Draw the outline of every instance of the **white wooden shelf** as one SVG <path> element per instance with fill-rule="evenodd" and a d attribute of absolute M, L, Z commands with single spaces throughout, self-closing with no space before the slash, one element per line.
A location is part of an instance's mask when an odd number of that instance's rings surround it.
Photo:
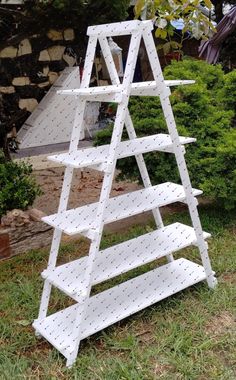
<path fill-rule="evenodd" d="M 55 228 L 50 254 L 48 268 L 41 274 L 45 280 L 38 318 L 33 325 L 37 333 L 45 338 L 67 358 L 67 366 L 71 366 L 75 362 L 81 340 L 157 302 L 201 281 L 206 280 L 210 288 L 214 288 L 217 282 L 212 271 L 205 240 L 210 235 L 203 232 L 197 209 L 196 196 L 202 194 L 200 190 L 192 189 L 184 156 L 185 150 L 183 145 L 196 140 L 190 137 L 179 137 L 169 97 L 171 86 L 193 84 L 194 80 L 164 80 L 153 37 L 153 24 L 151 20 L 145 21 L 134 20 L 126 22 L 88 27 L 89 41 L 80 88 L 62 89 L 57 93 L 72 96 L 78 104 L 74 121 L 69 152 L 51 156 L 50 159 L 66 166 L 59 208 L 59 212 L 41 219 Z M 113 102 L 118 103 L 110 145 L 78 150 L 78 142 L 84 127 L 84 114 L 86 107 L 86 101 Z M 160 134 L 138 138 L 128 109 L 130 96 L 155 96 L 159 98 L 169 134 Z M 104 225 L 113 222 L 142 213 L 151 210 L 157 227 L 154 231 L 103 250 L 99 249 Z M 74 209 L 66 210 L 74 168 L 92 167 L 105 172 L 99 202 L 85 205 Z M 174 153 L 182 185 L 168 182 L 153 186 L 142 154 L 154 151 Z M 110 198 L 117 159 L 130 156 L 135 156 L 144 188 L 140 190 Z M 88 255 L 66 264 L 56 267 L 57 259 L 62 233 L 70 235 L 81 234 L 91 239 Z M 91 287 L 165 256 L 168 263 L 98 294 L 91 296 Z M 193 228 L 177 222 L 164 227 L 159 208 L 175 202 L 185 202 L 188 206 Z M 131 34 L 130 43 L 122 83 L 119 77 L 112 54 L 110 37 Z M 111 81 L 110 86 L 89 87 L 97 44 L 99 44 Z M 141 41 L 143 41 L 151 68 L 153 81 L 133 83 L 133 79 Z M 52 284 L 75 301 L 74 305 L 51 315 L 47 316 Z M 184 258 L 175 259 L 174 253 L 190 245 L 197 245 L 203 266 L 197 264 Z M 125 126 L 129 140 L 120 142 Z M 178 258 L 183 255 L 179 252 Z"/>
<path fill-rule="evenodd" d="M 97 168 L 99 170 L 105 170 L 107 161 L 109 157 L 109 145 L 100 146 L 91 148 L 80 149 L 74 152 L 74 151 L 66 153 L 49 156 L 48 159 L 54 162 L 61 163 L 61 164 L 75 168 L 81 168 L 90 166 L 99 165 Z M 117 158 L 119 159 L 143 153 L 147 153 L 153 151 L 157 151 L 166 152 L 170 153 L 173 152 L 173 144 L 169 135 L 165 134 L 157 134 L 155 135 L 138 138 L 131 140 L 124 141 L 119 144 Z M 180 136 L 180 143 L 184 145 L 190 143 L 194 142 L 197 140 L 190 137 L 184 137 Z"/>
<path fill-rule="evenodd" d="M 59 94 L 73 96 L 78 96 L 87 100 L 91 101 L 114 102 L 118 103 L 122 101 L 122 93 L 124 89 L 121 83 L 120 85 L 116 85 L 102 86 L 83 88 L 79 88 L 64 90 L 58 90 L 57 93 Z M 132 83 L 131 90 L 131 95 L 136 96 L 157 96 L 160 92 L 160 88 L 159 84 L 157 85 L 155 81 L 148 81 L 144 82 L 140 82 Z M 193 80 L 165 80 L 164 83 L 166 87 L 169 87 L 181 85 L 188 85 L 196 82 Z"/>
<path fill-rule="evenodd" d="M 193 228 L 180 223 L 175 223 L 162 228 L 106 249 L 99 252 L 95 259 L 93 270 L 93 275 L 91 281 L 93 285 L 100 283 L 138 267 L 170 254 L 179 250 L 195 244 L 197 240 L 195 232 Z M 42 272 L 42 277 L 71 297 L 78 301 L 80 300 L 84 290 L 84 275 L 87 265 L 87 256 L 57 267 L 51 270 L 46 270 Z M 210 237 L 210 234 L 204 232 L 204 239 Z"/>
<path fill-rule="evenodd" d="M 154 208 L 164 206 L 176 202 L 185 202 L 185 194 L 183 186 L 169 182 L 166 183 L 143 189 L 115 197 L 109 199 L 104 215 L 103 222 L 107 224 L 124 218 L 154 209 Z M 43 221 L 69 235 L 72 235 L 80 233 L 90 238 L 93 238 L 93 228 L 97 213 L 98 203 L 94 203 L 48 216 L 42 218 Z M 194 196 L 202 194 L 202 190 L 192 189 Z"/>
<path fill-rule="evenodd" d="M 85 316 L 82 318 L 81 340 L 147 307 L 188 287 L 206 279 L 206 275 L 203 267 L 185 259 L 181 258 L 170 263 L 162 266 L 112 288 L 93 296 L 88 299 L 88 305 Z M 79 303 L 74 305 L 47 317 L 39 321 L 36 320 L 33 325 L 37 332 L 44 337 L 66 357 L 73 351 L 76 336 L 73 336 L 76 330 L 76 315 L 83 311 Z"/>

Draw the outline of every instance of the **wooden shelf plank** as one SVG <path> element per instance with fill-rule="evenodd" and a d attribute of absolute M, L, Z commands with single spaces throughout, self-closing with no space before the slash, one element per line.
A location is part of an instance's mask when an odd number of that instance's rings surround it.
<path fill-rule="evenodd" d="M 183 186 L 169 182 L 166 183 L 143 189 L 115 197 L 109 199 L 108 205 L 106 208 L 103 220 L 105 224 L 113 222 L 125 218 L 163 206 L 176 202 L 185 202 L 185 192 Z M 93 203 L 81 207 L 61 212 L 41 218 L 44 222 L 60 230 L 69 235 L 72 235 L 80 233 L 90 238 L 93 238 L 93 232 L 95 231 L 95 227 L 94 223 L 97 216 L 98 203 Z M 202 190 L 192 189 L 194 196 L 202 194 Z"/>
<path fill-rule="evenodd" d="M 98 101 L 111 102 L 111 101 L 119 103 L 122 99 L 122 93 L 123 89 L 122 84 L 118 85 L 113 85 L 92 87 L 61 90 L 56 91 L 59 94 L 73 96 L 78 96 L 90 101 Z M 148 81 L 144 82 L 140 82 L 132 83 L 131 88 L 131 96 L 156 96 L 160 94 L 160 84 L 157 85 L 155 81 Z M 193 84 L 196 82 L 193 80 L 164 80 L 165 86 L 169 87 L 181 85 L 186 85 Z"/>
<path fill-rule="evenodd" d="M 82 321 L 81 340 L 133 314 L 170 296 L 186 288 L 206 279 L 206 275 L 203 267 L 185 259 L 181 258 L 121 284 L 89 298 L 86 314 Z M 81 304 L 76 304 L 47 317 L 41 320 L 36 320 L 33 325 L 37 332 L 44 337 L 67 358 L 72 351 L 77 337 L 74 335 L 76 330 L 76 314 L 82 312 Z"/>
<path fill-rule="evenodd" d="M 74 151 L 66 153 L 49 156 L 48 159 L 54 162 L 60 163 L 64 165 L 76 168 L 86 167 L 94 165 L 100 165 L 99 170 L 104 170 L 105 168 L 109 153 L 109 145 L 100 146 L 91 148 L 80 149 L 74 152 Z M 118 159 L 124 158 L 133 155 L 154 151 L 169 152 L 173 152 L 173 145 L 170 136 L 167 134 L 157 134 L 155 135 L 124 141 L 119 144 L 118 153 Z M 183 145 L 194 142 L 197 140 L 190 137 L 186 137 L 180 136 L 180 141 Z"/>
<path fill-rule="evenodd" d="M 136 31 L 138 30 L 139 31 L 145 29 L 147 26 L 150 30 L 154 29 L 151 21 L 149 20 L 144 23 L 144 22 L 137 20 L 133 20 L 131 21 L 125 21 L 109 24 L 105 24 L 93 26 L 89 26 L 87 30 L 87 35 L 90 36 L 94 36 L 98 37 L 105 36 L 107 37 L 121 35 L 126 35 L 131 34 Z"/>
<path fill-rule="evenodd" d="M 179 223 L 175 223 L 165 227 L 103 250 L 99 252 L 95 260 L 93 270 L 92 285 L 100 283 L 140 266 L 189 246 L 197 243 L 196 234 L 192 227 Z M 84 287 L 83 283 L 85 270 L 87 265 L 87 256 L 57 267 L 52 270 L 46 270 L 42 272 L 42 277 L 71 297 L 78 301 L 83 293 Z M 210 234 L 204 232 L 204 238 L 210 237 Z"/>

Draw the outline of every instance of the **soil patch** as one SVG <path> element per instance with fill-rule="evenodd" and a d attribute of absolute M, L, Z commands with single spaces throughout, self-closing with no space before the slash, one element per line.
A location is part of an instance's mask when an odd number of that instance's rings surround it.
<path fill-rule="evenodd" d="M 207 324 L 206 331 L 208 335 L 213 335 L 218 336 L 223 334 L 227 332 L 227 331 L 234 330 L 236 326 L 236 318 L 232 315 L 226 311 L 225 311 L 220 314 L 213 317 L 209 323 Z"/>

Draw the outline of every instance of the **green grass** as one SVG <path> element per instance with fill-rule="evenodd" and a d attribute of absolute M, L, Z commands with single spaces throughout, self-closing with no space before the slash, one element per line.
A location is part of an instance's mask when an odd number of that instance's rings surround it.
<path fill-rule="evenodd" d="M 100 332 L 82 342 L 76 363 L 69 371 L 65 366 L 65 359 L 45 341 L 37 339 L 31 326 L 33 319 L 37 317 L 42 286 L 40 272 L 47 266 L 48 250 L 33 251 L 0 263 L 0 379 L 33 379 L 120 380 L 124 379 L 131 380 L 173 379 L 200 380 L 209 379 L 236 380 L 236 341 L 235 337 L 236 279 L 236 213 L 224 213 L 208 207 L 200 207 L 200 213 L 204 230 L 211 232 L 213 237 L 209 242 L 209 251 L 213 268 L 216 272 L 219 284 L 213 292 L 203 282 L 140 312 L 131 317 Z M 59 262 L 69 261 L 87 253 L 89 243 L 84 239 L 63 246 L 60 251 Z M 104 235 L 102 243 L 103 248 L 153 229 L 153 225 L 149 224 L 146 228 L 138 226 L 132 228 L 124 234 Z M 49 309 L 53 311 L 63 308 L 72 302 L 55 289 Z M 155 262 L 114 280 L 96 287 L 94 291 L 99 291 L 127 278 L 141 273 L 145 270 L 155 267 Z M 184 211 L 180 213 L 172 213 L 165 219 L 165 223 L 176 221 L 189 222 L 188 214 Z M 180 253 L 186 257 L 199 259 L 197 248 L 189 248 Z"/>

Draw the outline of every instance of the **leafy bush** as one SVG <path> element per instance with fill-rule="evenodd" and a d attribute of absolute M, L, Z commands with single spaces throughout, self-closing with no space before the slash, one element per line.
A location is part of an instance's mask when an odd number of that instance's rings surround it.
<path fill-rule="evenodd" d="M 202 84 L 206 85 L 207 89 L 211 90 L 212 89 L 216 90 L 223 87 L 224 81 L 224 73 L 222 69 L 221 65 L 210 65 L 204 61 L 201 61 L 186 57 L 182 62 L 172 61 L 170 65 L 165 68 L 165 79 L 191 79 L 195 80 L 198 84 Z"/>
<path fill-rule="evenodd" d="M 201 188 L 208 197 L 219 200 L 220 205 L 226 208 L 232 208 L 236 206 L 236 175 L 235 164 L 236 160 L 235 137 L 236 132 L 232 125 L 234 115 L 235 97 L 235 90 L 229 91 L 235 79 L 235 73 L 225 75 L 219 65 L 213 66 L 201 61 L 187 59 L 181 62 L 174 62 L 163 70 L 166 79 L 196 79 L 196 84 L 188 86 L 180 86 L 172 90 L 171 100 L 179 134 L 197 138 L 197 143 L 187 145 L 186 160 L 193 186 Z M 129 108 L 138 137 L 159 133 L 168 133 L 159 100 L 153 97 L 135 97 L 130 100 Z M 153 184 L 168 181 L 180 182 L 179 176 L 174 156 L 170 153 L 145 153 L 145 159 Z M 139 174 L 134 157 L 118 161 L 118 167 L 121 171 L 121 177 L 137 179 Z M 106 130 L 98 133 L 95 141 L 96 145 L 108 143 L 112 132 L 112 125 Z M 222 98 L 223 90 L 226 95 Z"/>
<path fill-rule="evenodd" d="M 226 110 L 233 110 L 234 112 L 233 126 L 236 127 L 236 70 L 234 70 L 224 76 L 224 84 L 222 88 L 218 93 L 218 99 L 219 103 L 222 102 Z"/>
<path fill-rule="evenodd" d="M 31 176 L 32 170 L 32 166 L 24 163 L 18 163 L 11 161 L 4 161 L 3 158 L 0 158 L 0 218 L 9 210 L 16 208 L 25 209 L 32 204 L 36 196 L 41 194 L 41 192 L 33 177 Z"/>

